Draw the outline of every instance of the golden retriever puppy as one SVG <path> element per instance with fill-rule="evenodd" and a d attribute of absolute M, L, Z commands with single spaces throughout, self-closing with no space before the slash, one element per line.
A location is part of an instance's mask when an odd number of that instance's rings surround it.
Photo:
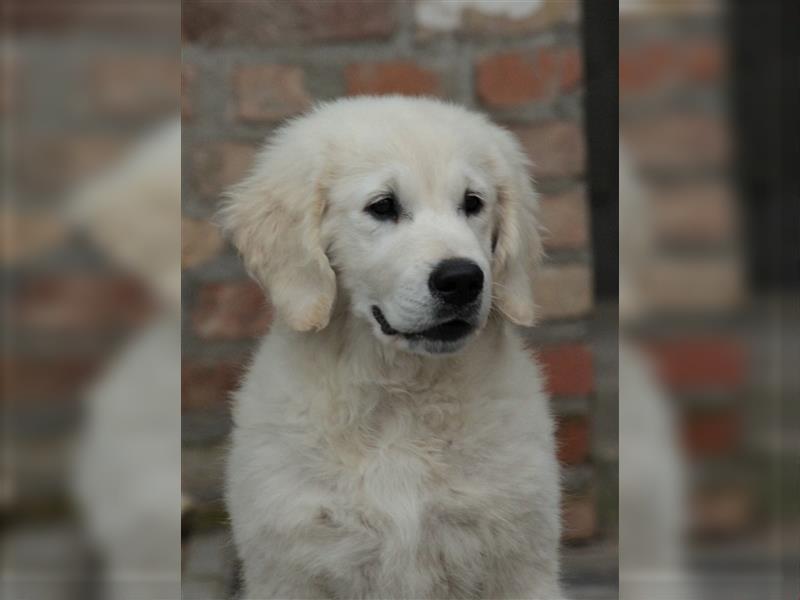
<path fill-rule="evenodd" d="M 559 484 L 552 423 L 540 373 L 512 327 L 534 323 L 534 277 L 541 254 L 534 193 L 523 153 L 514 138 L 479 114 L 436 100 L 362 97 L 327 103 L 280 129 L 257 157 L 249 176 L 230 191 L 219 217 L 253 276 L 267 288 L 279 319 L 263 341 L 234 400 L 234 428 L 227 472 L 227 500 L 236 548 L 243 562 L 246 598 L 559 598 Z"/>

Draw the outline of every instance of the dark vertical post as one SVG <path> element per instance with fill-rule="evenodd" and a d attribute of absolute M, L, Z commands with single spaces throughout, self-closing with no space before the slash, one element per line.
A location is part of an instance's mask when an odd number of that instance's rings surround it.
<path fill-rule="evenodd" d="M 586 0 L 582 6 L 582 30 L 585 73 L 585 110 L 588 157 L 588 178 L 591 213 L 591 227 L 595 280 L 595 294 L 599 300 L 616 300 L 618 293 L 618 270 L 619 266 L 618 235 L 619 231 L 618 208 L 618 60 L 619 46 L 618 4 L 616 0 Z"/>
<path fill-rule="evenodd" d="M 800 38 L 798 34 L 798 3 L 794 1 L 766 0 L 762 2 L 735 0 L 729 4 L 729 22 L 731 41 L 731 95 L 733 124 L 736 135 L 736 162 L 734 171 L 740 193 L 743 216 L 743 232 L 746 237 L 750 282 L 757 291 L 772 290 L 789 283 L 796 284 L 798 280 L 800 244 L 798 237 L 800 195 L 798 191 L 800 156 L 800 122 L 797 117 L 800 104 Z"/>

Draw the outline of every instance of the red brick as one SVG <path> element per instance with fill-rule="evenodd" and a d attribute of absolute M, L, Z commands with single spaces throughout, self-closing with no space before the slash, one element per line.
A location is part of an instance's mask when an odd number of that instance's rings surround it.
<path fill-rule="evenodd" d="M 538 179 L 572 177 L 576 177 L 584 173 L 586 157 L 584 134 L 580 126 L 576 123 L 565 121 L 554 121 L 543 124 L 525 125 L 513 125 L 509 128 L 517 135 L 526 152 L 533 163 L 532 169 L 534 176 Z"/>
<path fill-rule="evenodd" d="M 312 100 L 305 86 L 305 74 L 299 66 L 269 64 L 267 65 L 249 65 L 235 67 L 233 75 L 233 87 L 235 99 L 234 112 L 238 119 L 246 121 L 277 121 L 302 112 L 310 107 Z"/>
<path fill-rule="evenodd" d="M 184 217 L 181 222 L 181 265 L 183 269 L 193 268 L 201 265 L 218 255 L 223 246 L 223 242 L 218 227 L 207 221 L 197 220 Z"/>
<path fill-rule="evenodd" d="M 741 434 L 741 416 L 735 408 L 727 408 L 722 410 L 687 415 L 684 425 L 684 435 L 685 445 L 692 457 L 699 458 L 717 457 L 731 454 L 738 446 Z"/>
<path fill-rule="evenodd" d="M 98 360 L 87 357 L 61 356 L 57 357 L 22 357 L 6 356 L 2 361 L 1 371 L 4 384 L 4 400 L 14 402 L 58 402 L 70 399 L 75 399 L 92 380 L 98 369 Z"/>
<path fill-rule="evenodd" d="M 412 61 L 402 60 L 387 62 L 350 64 L 345 71 L 347 93 L 351 95 L 364 94 L 380 95 L 385 94 L 428 95 L 441 95 L 441 87 L 439 75 L 435 72 L 423 67 Z"/>
<path fill-rule="evenodd" d="M 243 374 L 243 367 L 237 362 L 183 362 L 181 372 L 181 398 L 183 411 L 204 410 L 217 408 L 225 406 L 229 400 L 230 394 L 237 386 Z"/>
<path fill-rule="evenodd" d="M 136 116 L 170 112 L 174 112 L 178 106 L 180 90 L 179 86 L 180 64 L 178 60 L 154 56 L 130 55 L 101 58 L 91 67 L 91 89 L 95 107 L 100 111 L 118 116 Z"/>
<path fill-rule="evenodd" d="M 3 84 L 3 88 L 0 92 L 0 115 L 5 115 L 13 113 L 20 104 L 20 93 L 21 81 L 19 64 L 15 58 L 8 55 L 4 52 L 0 59 L 0 80 Z"/>
<path fill-rule="evenodd" d="M 150 310 L 152 300 L 142 283 L 131 277 L 88 274 L 59 274 L 25 282 L 14 298 L 13 314 L 19 326 L 50 333 L 80 333 L 129 328 L 142 322 Z"/>
<path fill-rule="evenodd" d="M 725 75 L 727 65 L 723 43 L 715 40 L 710 40 L 689 45 L 684 48 L 683 53 L 682 68 L 685 75 L 691 82 L 702 83 L 719 83 Z"/>
<path fill-rule="evenodd" d="M 206 284 L 199 291 L 196 303 L 191 314 L 193 327 L 197 336 L 204 339 L 241 339 L 261 336 L 267 332 L 272 318 L 272 312 L 261 288 L 253 282 L 248 280 L 240 282 L 227 282 Z"/>
<path fill-rule="evenodd" d="M 192 155 L 193 165 L 193 176 L 198 192 L 203 196 L 218 196 L 228 187 L 238 182 L 252 165 L 256 151 L 256 147 L 250 144 L 235 142 L 219 142 L 199 146 Z"/>
<path fill-rule="evenodd" d="M 733 313 L 741 307 L 745 296 L 745 285 L 743 268 L 738 256 L 684 257 L 661 257 L 654 260 L 642 274 L 643 298 L 649 310 L 655 313 L 686 314 Z"/>
<path fill-rule="evenodd" d="M 579 87 L 583 78 L 583 60 L 580 47 L 574 47 L 564 51 L 561 60 L 561 77 L 559 86 L 561 91 L 567 92 L 572 91 Z"/>
<path fill-rule="evenodd" d="M 532 55 L 522 52 L 508 52 L 492 55 L 479 60 L 476 67 L 476 83 L 478 97 L 484 105 L 494 108 L 510 108 L 523 106 L 530 103 L 550 98 L 555 92 L 559 77 L 558 56 L 553 48 L 542 48 Z"/>
<path fill-rule="evenodd" d="M 679 47 L 676 42 L 658 41 L 635 46 L 620 48 L 619 63 L 619 88 L 621 96 L 637 93 L 653 92 L 663 88 L 675 75 L 679 61 Z"/>
<path fill-rule="evenodd" d="M 65 223 L 51 214 L 40 211 L 21 213 L 10 210 L 0 211 L 0 231 L 13 232 L 13 236 L 6 236 L 4 242 L 0 247 L 0 265 L 9 266 L 54 249 L 67 237 L 67 227 Z"/>
<path fill-rule="evenodd" d="M 65 166 L 68 175 L 76 180 L 92 176 L 111 166 L 116 159 L 128 148 L 128 144 L 119 137 L 97 135 L 99 136 L 85 136 L 65 138 L 57 150 L 61 158 L 65 159 Z"/>
<path fill-rule="evenodd" d="M 297 4 L 301 13 L 303 22 L 306 24 L 305 33 L 309 38 L 322 41 L 336 41 L 386 38 L 392 34 L 396 25 L 395 0 L 334 0 L 327 2 L 319 2 L 315 0 L 300 0 Z"/>
<path fill-rule="evenodd" d="M 694 184 L 666 190 L 653 194 L 653 223 L 659 240 L 668 243 L 721 244 L 735 241 L 737 224 L 735 200 L 728 186 L 718 183 L 710 184 Z"/>
<path fill-rule="evenodd" d="M 9 30 L 17 33 L 28 32 L 75 36 L 98 33 L 103 37 L 114 35 L 129 39 L 132 34 L 137 34 L 137 39 L 151 41 L 156 37 L 174 44 L 175 32 L 180 23 L 180 4 L 164 2 L 31 2 L 14 4 L 13 13 L 8 15 Z"/>
<path fill-rule="evenodd" d="M 590 452 L 590 425 L 588 419 L 581 417 L 559 417 L 557 421 L 556 437 L 557 441 L 557 455 L 559 462 L 563 465 L 578 465 L 587 462 Z"/>
<path fill-rule="evenodd" d="M 585 316 L 591 310 L 593 302 L 592 281 L 592 276 L 590 268 L 584 265 L 546 265 L 541 270 L 536 280 L 535 287 L 535 300 L 538 307 L 538 319 L 543 320 L 564 319 Z"/>
<path fill-rule="evenodd" d="M 564 249 L 581 249 L 587 246 L 589 239 L 589 219 L 585 187 L 576 187 L 564 193 L 542 196 L 540 202 L 540 219 L 545 231 L 544 243 L 547 250 Z"/>
<path fill-rule="evenodd" d="M 708 115 L 689 113 L 673 113 L 654 118 L 643 119 L 623 125 L 623 138 L 632 155 L 640 166 L 647 169 L 671 170 L 725 167 L 730 159 L 731 143 L 730 132 L 725 122 L 717 115 Z"/>
<path fill-rule="evenodd" d="M 725 486 L 699 490 L 692 495 L 691 502 L 691 531 L 696 535 L 708 537 L 719 537 L 742 533 L 753 523 L 754 511 L 754 500 L 752 491 L 739 485 L 727 485 Z"/>
<path fill-rule="evenodd" d="M 262 46 L 328 41 L 335 42 L 355 40 L 384 39 L 394 32 L 396 25 L 396 0 L 328 0 L 324 2 L 317 0 L 293 0 L 289 2 L 192 2 L 184 5 L 182 23 L 184 40 L 207 44 L 236 44 Z"/>
<path fill-rule="evenodd" d="M 542 365 L 547 382 L 547 392 L 553 396 L 585 396 L 593 391 L 593 365 L 591 353 L 586 345 L 577 343 L 554 346 L 546 346 L 540 349 L 538 353 L 539 360 Z"/>
<path fill-rule="evenodd" d="M 683 391 L 707 389 L 736 390 L 745 383 L 747 374 L 747 355 L 743 340 L 730 337 L 685 337 L 649 343 L 661 378 L 672 390 Z"/>
<path fill-rule="evenodd" d="M 123 140 L 114 136 L 96 135 L 75 136 L 44 138 L 30 138 L 21 140 L 16 171 L 18 177 L 17 182 L 26 191 L 63 194 L 64 190 L 81 183 L 112 165 L 125 147 Z M 40 169 L 42 164 L 48 164 L 47 170 Z"/>
<path fill-rule="evenodd" d="M 588 541 L 597 534 L 597 514 L 595 498 L 592 494 L 583 496 L 565 497 L 562 503 L 562 539 L 565 543 L 574 544 Z"/>

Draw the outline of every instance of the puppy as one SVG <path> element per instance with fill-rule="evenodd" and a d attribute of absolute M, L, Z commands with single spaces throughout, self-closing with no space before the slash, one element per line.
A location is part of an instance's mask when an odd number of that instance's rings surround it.
<path fill-rule="evenodd" d="M 258 350 L 234 400 L 232 444 L 227 469 L 227 499 L 235 544 L 242 561 L 246 598 L 559 598 L 559 484 L 552 423 L 540 373 L 513 330 L 513 324 L 529 326 L 534 322 L 534 275 L 542 252 L 536 217 L 536 200 L 523 153 L 513 136 L 480 115 L 446 103 L 426 99 L 362 97 L 327 103 L 282 128 L 259 154 L 249 176 L 229 192 L 220 214 L 221 224 L 239 250 L 250 273 L 267 288 L 279 319 Z"/>

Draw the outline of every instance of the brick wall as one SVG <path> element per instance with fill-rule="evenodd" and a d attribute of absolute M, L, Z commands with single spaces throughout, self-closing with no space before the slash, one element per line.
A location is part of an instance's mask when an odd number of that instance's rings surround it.
<path fill-rule="evenodd" d="M 746 419 L 748 400 L 757 401 L 757 393 L 749 387 L 750 355 L 741 317 L 746 306 L 747 289 L 732 167 L 734 127 L 728 107 L 729 49 L 722 9 L 717 2 L 640 4 L 637 9 L 621 11 L 619 69 L 620 139 L 637 165 L 650 215 L 655 251 L 649 264 L 644 299 L 648 314 L 639 334 L 653 355 L 660 375 L 678 408 L 681 440 L 690 462 L 693 521 L 697 533 L 727 534 L 747 530 L 753 519 L 756 500 L 750 475 L 744 467 L 750 455 Z"/>
<path fill-rule="evenodd" d="M 560 0 L 523 4 L 497 11 L 497 3 L 473 3 L 459 13 L 457 4 L 426 0 L 412 2 L 335 0 L 326 2 L 302 1 L 290 2 L 226 3 L 184 2 L 183 102 L 184 138 L 183 232 L 183 388 L 184 486 L 200 504 L 212 511 L 219 511 L 221 464 L 219 458 L 230 426 L 226 395 L 236 383 L 256 339 L 268 330 L 272 314 L 259 289 L 246 276 L 236 255 L 207 221 L 216 208 L 221 190 L 244 174 L 255 148 L 282 120 L 308 108 L 313 101 L 358 94 L 424 94 L 450 99 L 487 113 L 517 134 L 535 164 L 534 173 L 541 191 L 544 225 L 549 229 L 548 258 L 539 285 L 543 324 L 529 332 L 531 349 L 545 366 L 559 424 L 559 457 L 566 470 L 566 539 L 583 542 L 608 534 L 610 520 L 597 517 L 596 490 L 617 481 L 600 481 L 593 427 L 594 363 L 588 332 L 593 310 L 592 279 L 582 101 L 583 85 L 578 2 Z"/>

